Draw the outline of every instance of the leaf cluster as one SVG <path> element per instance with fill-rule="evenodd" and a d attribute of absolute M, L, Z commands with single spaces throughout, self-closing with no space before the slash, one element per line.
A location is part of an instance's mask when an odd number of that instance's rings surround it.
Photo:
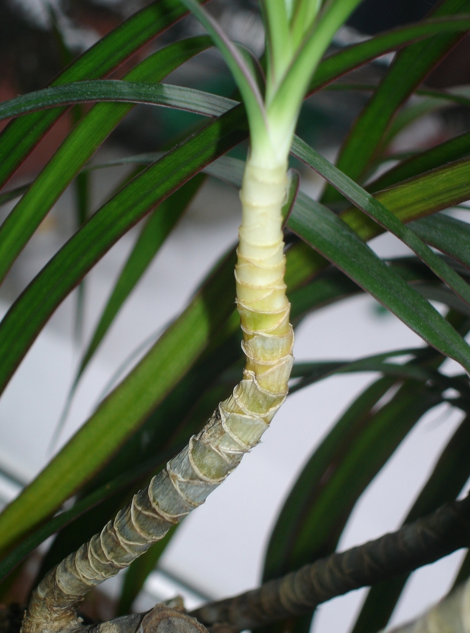
<path fill-rule="evenodd" d="M 311 314 L 341 301 L 347 319 L 348 298 L 367 292 L 423 339 L 423 347 L 394 349 L 370 357 L 301 362 L 294 366 L 291 394 L 336 374 L 374 371 L 375 379 L 332 426 L 297 478 L 272 530 L 265 558 L 264 580 L 270 580 L 333 552 L 359 498 L 426 412 L 443 403 L 462 412 L 462 422 L 442 452 L 405 521 L 411 521 L 458 497 L 470 477 L 470 419 L 470 349 L 465 339 L 470 327 L 470 228 L 467 219 L 446 212 L 470 200 L 470 133 L 450 136 L 429 149 L 420 148 L 388 165 L 393 138 L 413 121 L 455 103 L 469 103 L 468 91 L 423 89 L 424 80 L 470 28 L 470 1 L 444 0 L 425 20 L 372 37 L 323 57 L 333 35 L 359 2 L 355 0 L 263 0 L 262 11 L 267 34 L 265 54 L 259 61 L 229 40 L 207 11 L 194 0 L 156 0 L 133 15 L 70 64 L 49 87 L 0 104 L 0 119 L 13 118 L 0 134 L 1 204 L 19 199 L 0 228 L 0 277 L 2 281 L 59 197 L 70 186 L 76 187 L 77 228 L 63 246 L 54 253 L 11 306 L 0 324 L 0 392 L 4 391 L 23 359 L 56 309 L 88 275 L 114 244 L 142 220 L 137 238 L 82 355 L 70 398 L 122 308 L 208 176 L 239 188 L 245 163 L 227 153 L 251 136 L 251 149 L 263 158 L 267 146 L 291 147 L 291 156 L 325 180 L 324 192 L 318 201 L 299 189 L 298 176 L 293 172 L 285 212 L 288 241 L 286 281 L 296 327 Z M 174 319 L 49 464 L 0 515 L 0 576 L 4 581 L 42 541 L 58 533 L 43 562 L 42 574 L 104 525 L 127 498 L 204 424 L 208 415 L 238 380 L 241 360 L 239 321 L 233 305 L 235 248 L 231 249 L 216 263 L 179 316 Z M 90 209 L 86 191 L 97 170 L 117 164 L 88 162 L 128 113 L 139 103 L 196 113 L 204 121 L 197 129 L 183 130 L 172 145 L 124 159 L 136 169 L 98 209 Z M 391 51 L 398 51 L 378 85 L 361 87 L 369 93 L 368 101 L 354 123 L 334 165 L 293 132 L 304 97 L 333 88 L 340 99 L 358 88 L 343 77 Z M 243 103 L 208 92 L 163 83 L 170 73 L 212 46 L 215 40 L 238 85 Z M 37 144 L 70 108 L 92 103 L 75 111 L 75 121 L 64 141 L 30 184 L 15 188 L 12 177 Z M 386 625 L 407 580 L 403 577 L 373 587 L 355 624 L 354 633 L 370 633 Z M 190 8 L 211 34 L 175 41 L 136 61 L 135 53 L 184 16 Z M 131 566 L 124 583 L 119 612 L 127 612 L 175 531 Z M 366 243 L 387 231 L 410 249 L 407 258 L 381 258 Z M 289 623 L 290 630 L 303 631 L 310 627 L 311 615 Z M 132 68 L 119 80 L 108 77 L 128 59 Z M 450 375 L 445 366 L 447 358 L 463 367 Z M 75 496 L 74 505 L 63 511 L 63 503 Z M 468 560 L 458 578 L 469 576 Z"/>

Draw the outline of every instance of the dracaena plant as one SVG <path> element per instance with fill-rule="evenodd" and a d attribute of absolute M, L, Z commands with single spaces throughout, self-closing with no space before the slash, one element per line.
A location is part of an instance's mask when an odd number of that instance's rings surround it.
<path fill-rule="evenodd" d="M 188 444 L 150 483 L 147 489 L 138 493 L 105 529 L 52 570 L 40 584 L 32 596 L 22 628 L 25 633 L 73 629 L 80 625 L 75 608 L 80 599 L 93 587 L 119 571 L 148 550 L 151 545 L 165 536 L 169 529 L 202 503 L 239 463 L 243 455 L 255 446 L 286 397 L 293 360 L 293 330 L 289 321 L 290 305 L 286 297 L 284 244 L 282 230 L 282 208 L 288 197 L 288 158 L 299 113 L 310 79 L 333 35 L 359 0 L 343 0 L 321 5 L 303 0 L 294 7 L 277 0 L 264 3 L 268 56 L 265 95 L 261 93 L 253 73 L 236 47 L 228 40 L 208 13 L 196 1 L 184 0 L 186 5 L 206 27 L 234 75 L 242 96 L 248 118 L 250 149 L 244 171 L 241 192 L 242 214 L 235 270 L 237 305 L 243 332 L 243 348 L 246 358 L 243 380 L 236 386 L 231 396 L 220 404 L 202 431 L 191 438 Z"/>
<path fill-rule="evenodd" d="M 323 59 L 332 38 L 361 0 L 266 0 L 261 5 L 267 40 L 262 60 L 230 41 L 203 6 L 192 0 L 157 0 L 129 19 L 71 65 L 47 88 L 0 105 L 0 117 L 20 116 L 0 134 L 0 180 L 3 185 L 68 105 L 89 101 L 101 102 L 80 116 L 65 141 L 29 187 L 5 193 L 3 200 L 22 196 L 0 229 L 0 275 L 2 279 L 64 188 L 77 177 L 79 188 L 86 185 L 88 160 L 135 103 L 142 102 L 189 110 L 214 119 L 161 155 L 129 158 L 129 162 L 150 163 L 90 217 L 38 274 L 0 323 L 0 390 L 4 387 L 50 315 L 109 248 L 140 219 L 152 212 L 115 287 L 81 363 L 77 379 L 82 375 L 119 309 L 197 190 L 202 170 L 240 188 L 242 215 L 237 254 L 231 251 L 219 263 L 186 308 L 48 466 L 0 516 L 1 573 L 4 578 L 38 543 L 71 521 L 83 529 L 63 530 L 45 560 L 51 569 L 33 593 L 22 625 L 24 633 L 81 629 L 75 607 L 91 588 L 137 560 L 155 562 L 170 532 L 218 486 L 256 444 L 286 397 L 293 360 L 293 330 L 289 320 L 288 288 L 295 322 L 326 304 L 366 290 L 424 339 L 425 348 L 394 351 L 352 362 L 302 363 L 294 367 L 295 391 L 338 371 L 377 371 L 383 376 L 359 396 L 313 455 L 291 493 L 273 531 L 266 559 L 265 580 L 276 578 L 333 551 L 349 515 L 361 493 L 424 413 L 443 401 L 468 412 L 469 387 L 466 375 L 446 376 L 440 365 L 449 357 L 470 372 L 470 350 L 465 340 L 470 292 L 467 279 L 469 232 L 467 223 L 436 213 L 470 199 L 470 139 L 467 133 L 400 161 L 378 178 L 374 175 L 395 133 L 413 118 L 413 105 L 398 112 L 436 64 L 470 28 L 470 1 L 444 0 L 425 21 L 382 34 Z M 403 575 L 393 586 L 385 585 L 386 599 L 372 590 L 356 625 L 356 633 L 384 626 L 406 580 L 404 574 L 467 544 L 468 502 L 459 502 L 377 544 L 319 563 L 251 594 L 197 611 L 196 616 L 207 626 L 221 623 L 236 631 L 307 613 L 321 601 L 357 587 Z M 402 47 L 379 85 L 361 87 L 373 94 L 345 142 L 335 167 L 294 134 L 304 98 L 372 59 Z M 468 477 L 469 422 L 465 419 L 443 453 L 407 520 L 412 521 L 458 496 Z M 168 73 L 214 43 L 219 49 L 236 82 L 243 103 L 202 92 L 159 83 Z M 122 80 L 99 80 L 181 16 L 190 10 L 210 34 L 169 44 L 135 66 Z M 320 203 L 298 192 L 298 175 L 287 170 L 290 152 L 329 182 Z M 364 242 L 387 230 L 415 252 L 411 257 L 385 263 Z M 217 404 L 222 389 L 215 379 L 239 359 L 239 322 L 242 328 L 245 369 L 232 394 Z M 451 102 L 470 104 L 466 92 L 420 91 L 433 108 Z M 158 470 L 152 480 L 115 516 L 124 491 L 130 494 L 147 473 Z M 247 137 L 250 143 L 246 163 L 222 155 Z M 50 518 L 78 490 L 81 494 L 72 509 Z M 293 239 L 286 252 L 283 239 L 283 223 L 304 242 Z M 444 316 L 427 301 L 435 298 L 452 308 Z M 96 527 L 97 533 L 84 545 L 74 537 Z M 168 417 L 185 424 L 176 433 L 168 433 Z M 142 622 L 131 618 L 113 626 L 135 629 Z M 395 354 L 412 358 L 399 366 L 386 361 Z M 131 596 L 142 583 L 128 574 Z M 93 515 L 92 507 L 106 498 L 110 503 Z M 371 553 L 381 564 L 367 569 Z M 235 290 L 239 320 L 232 311 Z M 205 426 L 203 415 L 216 406 Z M 467 576 L 468 561 L 458 577 Z"/>

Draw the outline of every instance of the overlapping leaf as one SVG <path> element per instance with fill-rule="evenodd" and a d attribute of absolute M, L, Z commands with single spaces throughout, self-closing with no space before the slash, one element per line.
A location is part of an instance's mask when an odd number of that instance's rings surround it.
<path fill-rule="evenodd" d="M 59 85 L 75 81 L 91 79 L 105 76 L 136 52 L 146 43 L 185 15 L 186 11 L 178 0 L 157 0 L 134 15 L 90 48 L 54 81 L 52 85 Z M 2 159 L 0 166 L 0 187 L 4 184 L 58 118 L 64 113 L 64 108 L 59 108 L 46 113 L 33 114 L 12 122 L 0 135 L 0 155 Z"/>
<path fill-rule="evenodd" d="M 392 118 L 398 109 L 438 62 L 455 44 L 461 36 L 453 35 L 443 35 L 413 44 L 398 54 L 386 76 L 355 123 L 353 128 L 341 151 L 337 164 L 340 170 L 356 181 L 362 175 L 377 152 Z M 470 2 L 466 0 L 444 0 L 433 12 L 433 17 L 440 17 L 451 14 L 470 12 Z M 328 203 L 338 199 L 338 195 L 333 188 L 329 186 L 323 197 L 323 202 Z M 367 144 L 362 140 L 367 137 Z"/>
<path fill-rule="evenodd" d="M 134 106 L 114 103 L 115 104 L 98 104 L 77 124 L 13 210 L 0 228 L 0 279 L 4 278 L 10 267 L 58 198 L 108 135 Z M 172 44 L 158 51 L 142 62 L 128 73 L 121 85 L 126 86 L 128 81 L 138 80 L 143 90 L 151 90 L 155 86 L 146 86 L 146 83 L 158 82 L 169 73 L 191 57 L 206 49 L 210 44 L 208 37 L 197 37 Z"/>

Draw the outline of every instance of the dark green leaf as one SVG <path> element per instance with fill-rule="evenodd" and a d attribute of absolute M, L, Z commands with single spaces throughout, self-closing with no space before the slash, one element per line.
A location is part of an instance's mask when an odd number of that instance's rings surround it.
<path fill-rule="evenodd" d="M 425 242 L 456 259 L 470 269 L 470 254 L 469 250 L 470 238 L 470 224 L 440 213 L 432 216 L 423 218 L 418 221 L 413 222 L 409 225 Z"/>
<path fill-rule="evenodd" d="M 464 157 L 470 155 L 470 133 L 467 132 L 429 149 L 412 156 L 391 169 L 367 186 L 367 189 L 373 192 L 393 186 L 400 182 Z"/>
<path fill-rule="evenodd" d="M 105 76 L 136 52 L 145 44 L 186 14 L 186 10 L 178 0 L 157 0 L 134 15 L 90 48 L 70 66 L 53 82 L 55 86 L 75 81 L 86 80 Z M 46 132 L 63 113 L 65 109 L 61 108 L 44 113 L 33 114 L 11 123 L 0 136 L 0 155 L 4 158 L 0 164 L 0 187 L 3 185 L 40 140 Z"/>
<path fill-rule="evenodd" d="M 0 120 L 58 106 L 98 101 L 138 103 L 165 106 L 188 111 L 198 114 L 215 117 L 221 115 L 239 103 L 227 98 L 193 89 L 167 84 L 159 84 L 155 85 L 136 82 L 126 78 L 126 81 L 114 80 L 103 80 L 83 81 L 37 91 L 0 103 Z M 175 46 L 182 48 L 179 41 Z M 137 74 L 134 69 L 133 75 Z"/>
<path fill-rule="evenodd" d="M 421 416 L 440 401 L 440 395 L 412 381 L 403 385 L 391 400 L 379 407 L 379 402 L 396 383 L 394 378 L 386 377 L 375 382 L 353 403 L 337 423 L 305 466 L 282 509 L 270 539 L 266 557 L 263 579 L 269 580 L 301 566 L 333 551 L 347 519 L 357 499 Z"/>
<path fill-rule="evenodd" d="M 228 258 L 219 269 L 218 274 L 208 280 L 188 307 L 164 334 L 129 375 L 101 405 L 92 416 L 45 469 L 0 516 L 0 547 L 4 548 L 14 542 L 52 512 L 96 471 L 123 443 L 147 417 L 188 370 L 212 338 L 216 330 L 233 310 L 233 258 Z M 41 497 L 41 504 L 36 503 Z"/>
<path fill-rule="evenodd" d="M 0 280 L 4 277 L 14 261 L 52 206 L 111 131 L 134 106 L 125 104 L 98 104 L 81 120 L 68 136 L 19 202 L 0 228 Z M 137 80 L 145 84 L 159 81 L 189 58 L 207 48 L 211 44 L 208 37 L 197 37 L 175 43 L 158 51 L 142 62 L 126 75 L 122 85 L 126 85 L 127 81 Z"/>
<path fill-rule="evenodd" d="M 456 360 L 470 371 L 470 349 L 464 340 L 436 310 L 371 251 L 343 221 L 325 207 L 309 199 L 300 193 L 289 223 L 290 228 L 331 261 L 427 341 L 446 355 Z"/>
<path fill-rule="evenodd" d="M 390 69 L 359 117 L 341 151 L 337 164 L 340 170 L 355 180 L 359 179 L 378 150 L 392 118 L 398 109 L 418 86 L 441 58 L 449 51 L 462 36 L 452 34 L 438 36 L 412 45 L 398 53 Z M 433 16 L 440 17 L 451 14 L 463 13 L 470 10 L 470 2 L 466 0 L 444 0 L 433 12 Z M 338 200 L 338 196 L 333 188 L 328 187 L 322 199 L 326 203 Z"/>
<path fill-rule="evenodd" d="M 160 205 L 152 214 L 142 229 L 133 249 L 127 260 L 104 309 L 91 341 L 80 365 L 79 375 L 81 374 L 96 350 L 123 304 L 142 276 L 158 252 L 165 240 L 181 217 L 203 181 L 203 177 L 198 175 L 184 185 L 164 201 Z"/>
<path fill-rule="evenodd" d="M 467 416 L 461 424 L 444 449 L 430 477 L 412 507 L 404 522 L 409 523 L 435 510 L 444 503 L 453 501 L 458 495 L 470 476 L 470 463 L 468 456 L 470 449 L 470 420 Z M 353 633 L 374 633 L 386 626 L 405 585 L 409 575 L 405 575 L 380 584 L 370 590 L 353 629 Z"/>
<path fill-rule="evenodd" d="M 308 93 L 311 94 L 353 70 L 387 53 L 398 49 L 422 38 L 426 38 L 440 33 L 451 32 L 455 30 L 469 30 L 468 16 L 463 15 L 458 17 L 437 18 L 419 23 L 405 26 L 385 32 L 360 43 L 348 47 L 322 60 L 317 69 L 309 87 Z"/>
<path fill-rule="evenodd" d="M 145 170 L 93 215 L 88 221 L 50 261 L 11 308 L 0 325 L 0 348 L 12 346 L 9 363 L 5 362 L 0 370 L 0 391 L 5 385 L 34 338 L 55 309 L 71 290 L 120 237 L 147 213 L 212 160 L 244 138 L 246 133 L 243 129 L 243 111 L 238 107 L 217 120 L 167 154 L 156 163 Z"/>
<path fill-rule="evenodd" d="M 396 350 L 351 361 L 320 361 L 309 363 L 303 362 L 294 364 L 291 378 L 301 378 L 288 390 L 291 394 L 327 377 L 344 373 L 367 372 L 376 372 L 381 373 L 385 376 L 393 376 L 404 380 L 408 378 L 423 382 L 431 382 L 443 389 L 450 388 L 459 389 L 470 396 L 470 389 L 466 375 L 449 377 L 427 368 L 408 363 L 394 363 L 384 362 L 386 359 L 411 354 L 418 358 L 424 348 L 415 348 L 407 350 Z"/>
<path fill-rule="evenodd" d="M 417 254 L 420 259 L 424 262 L 459 296 L 470 306 L 470 286 L 449 266 L 430 249 L 418 236 L 413 230 L 403 224 L 382 204 L 353 181 L 335 167 L 301 140 L 296 137 L 293 148 L 293 154 L 319 173 L 349 200 L 379 224 L 397 237 Z"/>

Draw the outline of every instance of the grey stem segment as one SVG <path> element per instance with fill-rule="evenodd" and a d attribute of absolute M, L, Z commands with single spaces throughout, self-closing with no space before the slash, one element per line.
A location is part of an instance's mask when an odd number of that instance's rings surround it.
<path fill-rule="evenodd" d="M 306 566 L 279 579 L 267 582 L 258 589 L 246 592 L 237 596 L 205 605 L 190 613 L 206 626 L 222 623 L 228 625 L 233 632 L 260 627 L 290 617 L 305 614 L 323 602 L 358 588 L 371 585 L 431 563 L 459 549 L 470 545 L 470 495 L 466 499 L 443 506 L 428 516 L 406 525 L 397 531 L 341 553 L 336 553 Z"/>

